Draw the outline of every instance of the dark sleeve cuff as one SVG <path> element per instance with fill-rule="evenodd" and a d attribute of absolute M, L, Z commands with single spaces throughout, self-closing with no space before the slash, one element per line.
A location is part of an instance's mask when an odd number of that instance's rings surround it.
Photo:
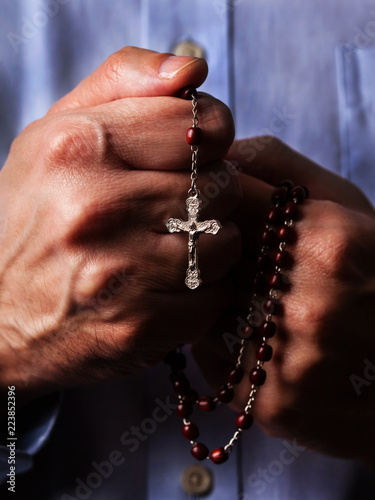
<path fill-rule="evenodd" d="M 47 441 L 55 425 L 56 420 L 59 413 L 63 396 L 63 393 L 55 393 L 33 401 L 20 410 L 16 411 L 16 441 L 8 440 L 4 437 L 0 442 L 0 483 L 7 481 L 7 474 L 9 474 L 11 465 L 15 466 L 15 473 L 18 474 L 25 472 L 33 467 L 33 457 L 44 445 Z M 15 446 L 15 463 L 9 463 L 11 449 L 13 442 Z"/>

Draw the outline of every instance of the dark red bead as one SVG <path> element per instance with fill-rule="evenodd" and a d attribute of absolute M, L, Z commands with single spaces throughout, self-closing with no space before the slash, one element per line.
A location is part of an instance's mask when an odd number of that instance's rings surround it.
<path fill-rule="evenodd" d="M 190 384 L 188 380 L 186 379 L 184 380 L 177 380 L 173 382 L 173 387 L 174 391 L 178 394 L 183 395 L 187 394 L 190 389 Z"/>
<path fill-rule="evenodd" d="M 276 273 L 272 275 L 269 281 L 270 288 L 271 287 L 275 289 L 281 288 L 282 286 L 283 281 L 282 280 L 282 274 L 278 273 Z"/>
<path fill-rule="evenodd" d="M 261 344 L 263 345 L 259 346 L 256 352 L 256 359 L 265 362 L 269 361 L 272 359 L 273 351 L 273 347 L 268 344 Z"/>
<path fill-rule="evenodd" d="M 281 309 L 281 305 L 280 302 L 275 299 L 267 299 L 263 304 L 263 311 L 267 314 L 271 314 L 275 315 L 279 314 Z"/>
<path fill-rule="evenodd" d="M 280 187 L 275 190 L 272 196 L 272 201 L 274 205 L 283 205 L 287 202 L 288 198 L 288 189 L 285 187 Z"/>
<path fill-rule="evenodd" d="M 269 267 L 271 263 L 270 259 L 267 255 L 263 254 L 262 254 L 258 257 L 257 262 L 257 267 L 260 271 L 264 271 Z"/>
<path fill-rule="evenodd" d="M 263 245 L 265 245 L 269 247 L 273 247 L 276 241 L 276 236 L 275 232 L 271 230 L 266 230 L 262 235 L 261 240 Z"/>
<path fill-rule="evenodd" d="M 252 327 L 251 329 L 250 325 L 246 325 L 248 326 L 242 326 L 241 329 L 241 337 L 246 338 L 251 334 Z"/>
<path fill-rule="evenodd" d="M 281 182 L 280 186 L 286 188 L 288 191 L 289 192 L 293 189 L 294 185 L 294 183 L 290 180 L 286 179 Z"/>
<path fill-rule="evenodd" d="M 202 443 L 196 443 L 191 449 L 191 453 L 193 457 L 197 460 L 201 461 L 207 458 L 209 454 L 209 451 L 207 447 Z"/>
<path fill-rule="evenodd" d="M 262 337 L 269 338 L 273 337 L 276 332 L 276 326 L 275 322 L 271 321 L 264 321 L 259 328 L 259 332 Z"/>
<path fill-rule="evenodd" d="M 243 430 L 249 429 L 252 425 L 254 420 L 252 415 L 244 412 L 237 414 L 236 421 L 236 426 L 241 429 L 245 429 Z"/>
<path fill-rule="evenodd" d="M 279 207 L 273 207 L 269 212 L 268 217 L 268 221 L 273 224 L 277 225 L 278 224 L 282 221 L 283 217 L 282 218 L 283 214 Z"/>
<path fill-rule="evenodd" d="M 306 199 L 309 198 L 310 195 L 309 190 L 305 185 L 301 185 L 302 189 L 303 188 L 305 192 L 305 197 Z"/>
<path fill-rule="evenodd" d="M 191 403 L 184 401 L 183 401 L 179 403 L 176 410 L 176 413 L 179 417 L 184 418 L 185 418 L 191 415 L 193 410 Z"/>
<path fill-rule="evenodd" d="M 227 380 L 229 384 L 235 385 L 240 383 L 243 377 L 243 369 L 240 365 L 239 367 L 233 369 L 228 375 Z"/>
<path fill-rule="evenodd" d="M 276 252 L 273 259 L 275 265 L 277 265 L 278 267 L 282 267 L 285 266 L 287 259 L 288 253 L 285 251 L 278 251 L 280 252 Z"/>
<path fill-rule="evenodd" d="M 190 390 L 186 392 L 183 396 L 184 401 L 186 401 L 190 403 L 195 403 L 198 399 L 198 394 L 195 390 L 191 389 Z"/>
<path fill-rule="evenodd" d="M 290 239 L 292 232 L 291 228 L 287 226 L 283 226 L 279 228 L 277 232 L 277 237 L 278 241 L 282 242 L 286 242 Z"/>
<path fill-rule="evenodd" d="M 197 97 L 197 92 L 195 87 L 191 86 L 188 86 L 181 89 L 178 94 L 180 98 L 187 100 L 191 100 L 193 97 Z"/>
<path fill-rule="evenodd" d="M 184 425 L 182 428 L 182 433 L 185 438 L 190 441 L 194 441 L 198 438 L 199 434 L 199 430 L 197 426 L 193 423 L 189 423 L 191 424 Z"/>
<path fill-rule="evenodd" d="M 217 393 L 217 398 L 221 403 L 225 403 L 226 404 L 233 400 L 234 394 L 234 389 L 226 386 L 222 386 Z"/>
<path fill-rule="evenodd" d="M 264 384 L 266 379 L 266 373 L 264 369 L 260 368 L 254 368 L 254 369 L 250 371 L 249 378 L 250 382 L 256 386 L 260 386 Z"/>
<path fill-rule="evenodd" d="M 306 198 L 306 192 L 304 187 L 300 186 L 295 186 L 291 192 L 291 196 L 293 200 L 297 203 L 302 203 Z"/>
<path fill-rule="evenodd" d="M 199 408 L 203 411 L 212 411 L 214 410 L 216 405 L 215 406 L 214 398 L 209 396 L 203 396 L 199 398 L 198 403 Z"/>
<path fill-rule="evenodd" d="M 292 202 L 287 202 L 284 208 L 284 214 L 287 218 L 292 219 L 294 218 L 297 210 L 296 205 Z"/>
<path fill-rule="evenodd" d="M 223 463 L 228 460 L 229 455 L 228 454 L 225 450 L 225 449 L 221 447 L 222 448 L 218 448 L 212 451 L 210 457 L 213 462 L 217 464 L 219 464 Z"/>
<path fill-rule="evenodd" d="M 185 395 L 190 389 L 190 384 L 188 380 L 183 372 L 178 372 L 170 374 L 170 379 L 172 383 L 174 391 L 178 394 Z"/>
<path fill-rule="evenodd" d="M 201 144 L 202 138 L 202 130 L 198 127 L 192 127 L 187 130 L 186 137 L 188 144 L 194 146 Z"/>

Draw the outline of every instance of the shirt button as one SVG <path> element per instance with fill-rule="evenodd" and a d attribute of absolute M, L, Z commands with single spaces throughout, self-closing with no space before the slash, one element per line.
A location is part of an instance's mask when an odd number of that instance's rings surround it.
<path fill-rule="evenodd" d="M 172 50 L 173 53 L 178 56 L 189 56 L 193 57 L 204 58 L 205 56 L 205 52 L 203 48 L 198 44 L 193 41 L 189 40 L 188 40 L 181 42 L 174 46 Z"/>
<path fill-rule="evenodd" d="M 212 474 L 210 470 L 202 466 L 198 465 L 193 465 L 184 469 L 181 476 L 181 485 L 184 491 L 190 495 L 200 496 L 204 496 L 210 493 L 213 487 L 213 478 Z"/>

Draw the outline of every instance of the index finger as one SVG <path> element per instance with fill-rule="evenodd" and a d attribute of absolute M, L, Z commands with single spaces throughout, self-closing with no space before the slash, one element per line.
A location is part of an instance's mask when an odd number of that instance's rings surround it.
<path fill-rule="evenodd" d="M 310 192 L 310 198 L 320 200 L 330 200 L 352 209 L 374 214 L 374 209 L 368 199 L 354 184 L 334 173 L 324 168 L 291 148 L 275 137 L 269 136 L 264 136 L 235 141 L 232 146 L 227 156 L 228 160 L 237 163 L 245 173 L 264 181 L 272 186 L 277 186 L 285 179 L 289 179 L 296 184 L 302 184 L 307 186 Z"/>

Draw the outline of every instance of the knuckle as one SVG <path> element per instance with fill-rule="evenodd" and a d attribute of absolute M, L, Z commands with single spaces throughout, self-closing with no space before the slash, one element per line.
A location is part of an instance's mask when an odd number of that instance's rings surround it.
<path fill-rule="evenodd" d="M 216 158 L 223 157 L 233 142 L 235 134 L 235 130 L 233 118 L 231 111 L 225 104 L 218 100 L 213 98 L 206 98 L 202 100 L 202 115 L 204 115 L 204 119 L 208 129 L 211 129 L 213 135 L 209 138 L 215 143 L 217 153 Z"/>
<path fill-rule="evenodd" d="M 103 78 L 107 81 L 109 80 L 110 82 L 117 83 L 123 79 L 124 75 L 124 61 L 130 54 L 134 49 L 135 47 L 127 46 L 112 54 L 104 61 L 102 69 L 103 69 Z"/>
<path fill-rule="evenodd" d="M 47 169 L 59 167 L 76 166 L 74 165 L 90 162 L 101 162 L 106 154 L 106 136 L 105 129 L 98 119 L 92 116 L 86 115 L 75 116 L 67 115 L 68 116 L 53 117 L 48 124 L 47 132 L 44 136 L 42 148 L 44 160 Z"/>

